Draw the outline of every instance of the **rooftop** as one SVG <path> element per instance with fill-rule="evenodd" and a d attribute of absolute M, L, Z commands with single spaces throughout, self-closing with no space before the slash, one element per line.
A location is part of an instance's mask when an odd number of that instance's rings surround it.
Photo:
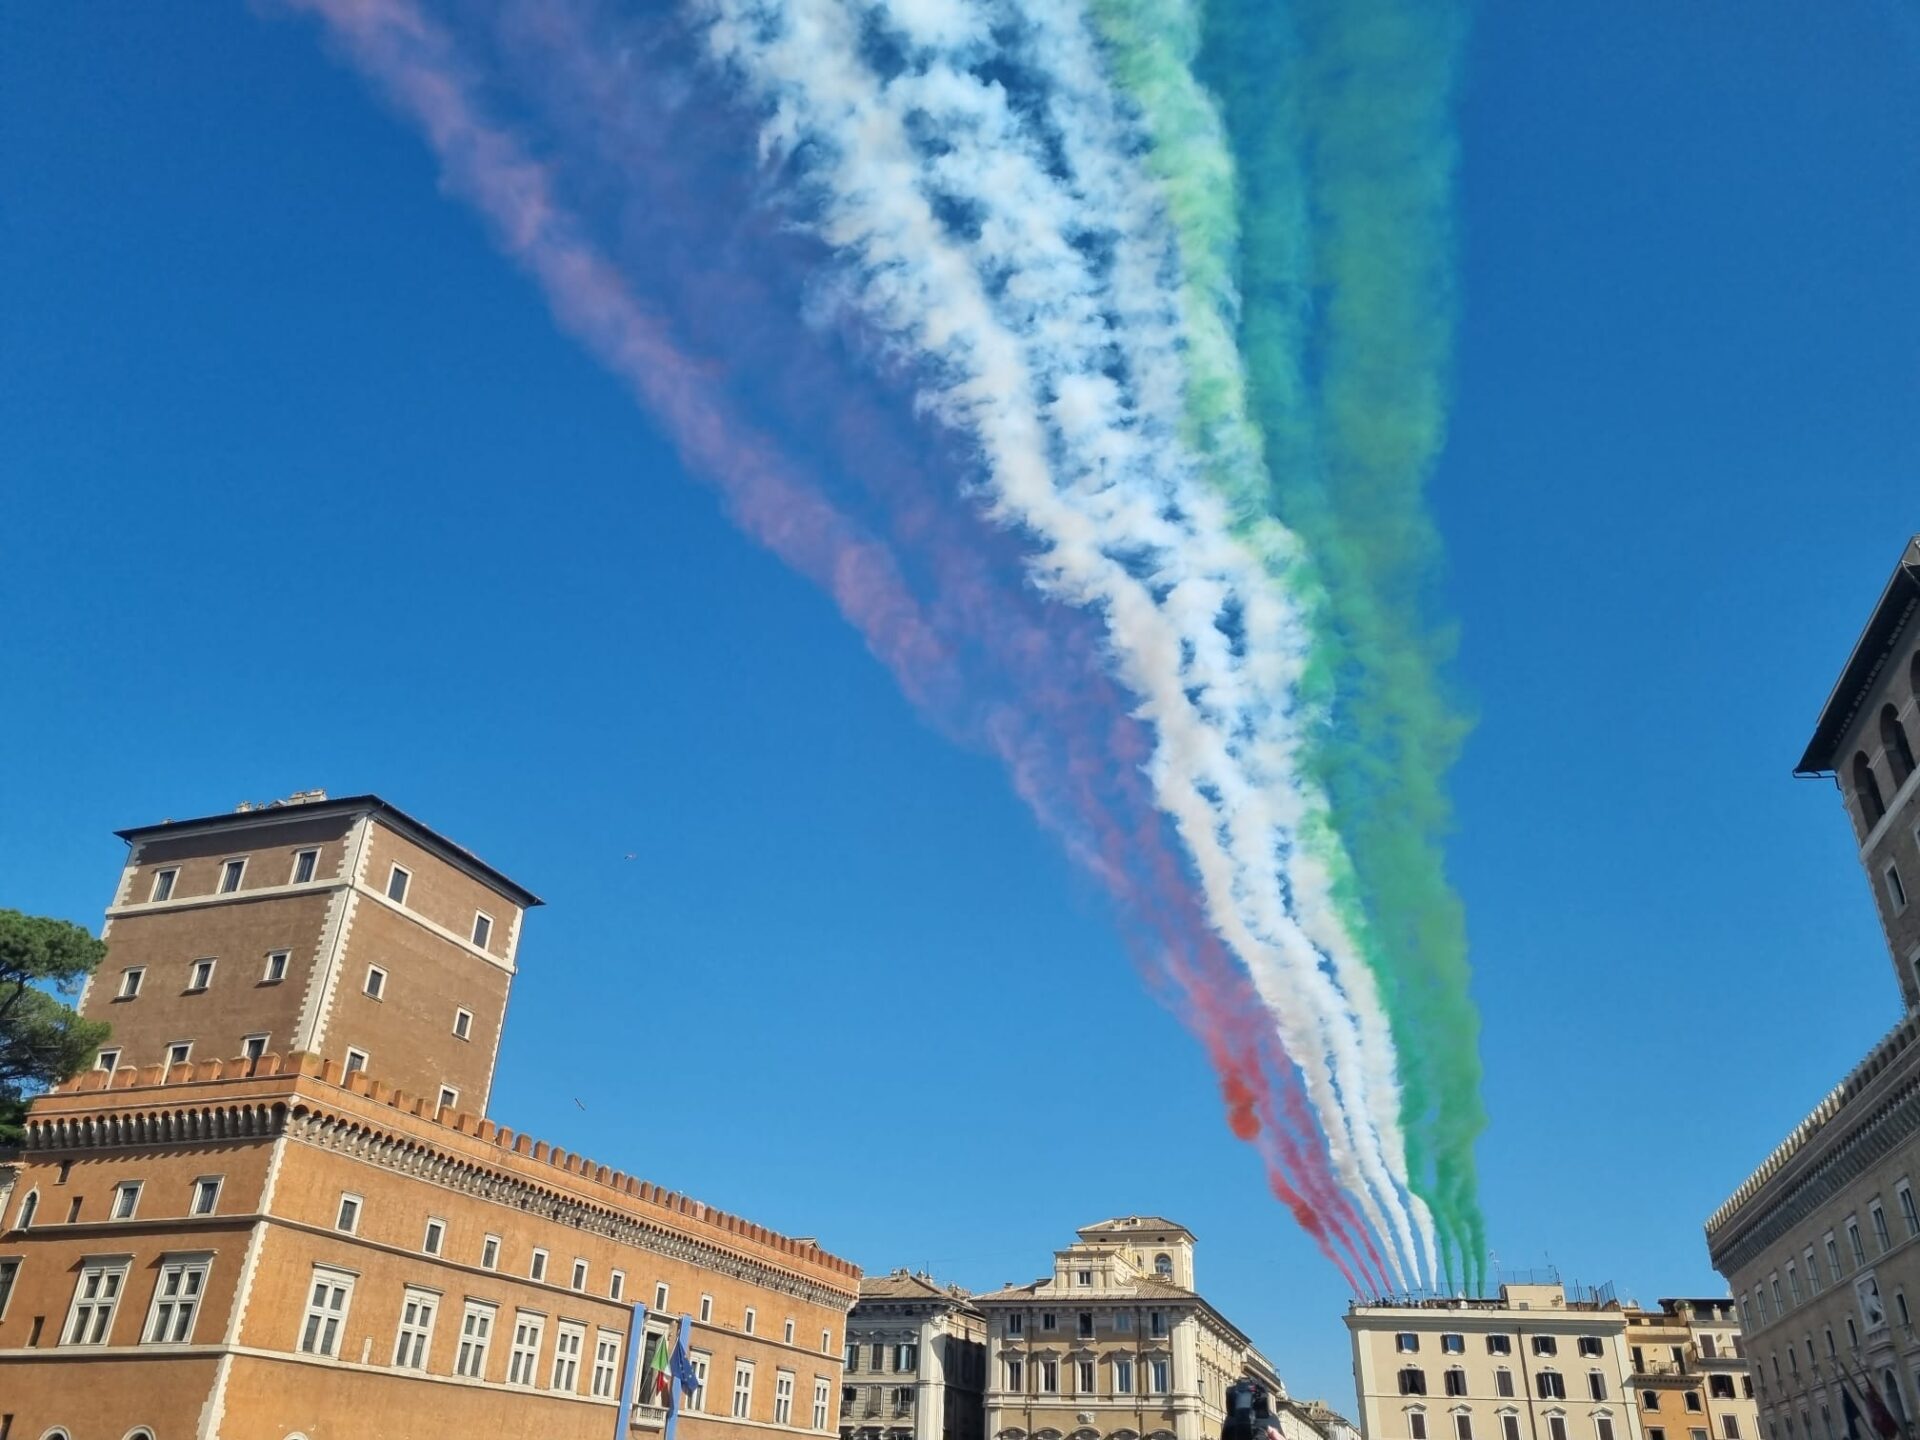
<path fill-rule="evenodd" d="M 909 1272 L 904 1266 L 883 1275 L 863 1275 L 860 1282 L 860 1300 L 936 1300 L 970 1305 L 973 1297 L 970 1292 L 957 1285 L 941 1285 L 925 1272 Z"/>
<path fill-rule="evenodd" d="M 1081 1228 L 1076 1232 L 1080 1237 L 1119 1238 L 1139 1232 L 1175 1232 L 1190 1239 L 1196 1238 L 1184 1226 L 1172 1220 L 1157 1216 L 1128 1216 L 1114 1218 Z"/>
<path fill-rule="evenodd" d="M 1834 771 L 1837 748 L 1853 722 L 1863 701 L 1889 659 L 1892 643 L 1920 602 L 1920 534 L 1909 540 L 1821 712 L 1815 730 L 1794 773 L 1803 776 L 1823 775 Z"/>
<path fill-rule="evenodd" d="M 1136 1298 L 1142 1296 L 1191 1301 L 1199 1298 L 1196 1293 L 1177 1285 L 1150 1277 L 1142 1276 L 1130 1282 L 1125 1290 L 1090 1293 L 1082 1291 L 1064 1291 L 1059 1293 L 1073 1296 L 1077 1300 L 1091 1302 L 1110 1297 Z M 978 1294 L 973 1297 L 977 1302 L 1001 1300 L 1031 1299 L 1037 1297 L 1041 1290 L 1053 1287 L 1053 1276 L 1046 1276 L 1025 1285 L 1008 1284 L 997 1290 Z"/>
<path fill-rule="evenodd" d="M 287 798 L 263 803 L 243 802 L 232 811 L 182 820 L 169 820 L 116 831 L 117 836 L 130 844 L 154 837 L 227 827 L 253 819 L 274 820 L 290 818 L 290 812 L 304 816 L 366 812 L 378 815 L 399 831 L 473 869 L 527 909 L 543 905 L 541 899 L 470 851 L 372 793 L 330 800 L 323 789 L 299 792 Z"/>

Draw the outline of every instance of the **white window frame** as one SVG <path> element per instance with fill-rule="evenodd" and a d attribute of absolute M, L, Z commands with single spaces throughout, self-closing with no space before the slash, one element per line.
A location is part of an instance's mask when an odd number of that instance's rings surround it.
<path fill-rule="evenodd" d="M 483 1269 L 490 1271 L 497 1271 L 501 1244 L 501 1236 L 491 1234 L 483 1235 L 483 1241 L 480 1264 Z"/>
<path fill-rule="evenodd" d="M 831 1331 L 824 1328 L 821 1332 L 820 1350 L 822 1354 L 832 1354 L 831 1337 Z"/>
<path fill-rule="evenodd" d="M 238 893 L 243 883 L 247 867 L 247 857 L 223 859 L 218 877 L 216 894 L 223 895 Z"/>
<path fill-rule="evenodd" d="M 419 1372 L 427 1372 L 431 1358 L 432 1337 L 442 1296 L 440 1292 L 409 1284 L 403 1290 L 402 1304 L 396 1335 L 391 1368 Z"/>
<path fill-rule="evenodd" d="M 514 1317 L 514 1327 L 509 1350 L 509 1364 L 505 1383 L 516 1388 L 535 1389 L 538 1381 L 540 1352 L 544 1336 L 545 1314 L 518 1309 Z"/>
<path fill-rule="evenodd" d="M 183 1345 L 192 1343 L 193 1332 L 209 1278 L 213 1256 L 209 1251 L 178 1254 L 162 1254 L 143 1334 L 143 1345 Z"/>
<path fill-rule="evenodd" d="M 1132 1395 L 1134 1391 L 1134 1364 L 1131 1356 L 1115 1354 L 1112 1358 L 1112 1385 L 1114 1395 Z"/>
<path fill-rule="evenodd" d="M 777 1369 L 774 1405 L 774 1424 L 782 1426 L 791 1426 L 796 1376 L 794 1371 Z"/>
<path fill-rule="evenodd" d="M 131 1268 L 130 1256 L 83 1258 L 60 1343 L 64 1346 L 99 1346 L 110 1342 L 112 1328 Z"/>
<path fill-rule="evenodd" d="M 208 990 L 217 967 L 217 957 L 199 957 L 190 962 L 189 975 L 186 993 L 203 993 Z"/>
<path fill-rule="evenodd" d="M 189 1199 L 189 1216 L 205 1216 L 217 1213 L 218 1200 L 223 1187 L 224 1175 L 197 1177 L 193 1183 Z M 203 1194 L 207 1197 L 204 1207 L 201 1202 Z"/>
<path fill-rule="evenodd" d="M 1891 1248 L 1893 1243 L 1883 1203 L 1877 1198 L 1869 1204 L 1869 1213 L 1873 1231 L 1881 1254 L 1885 1254 Z"/>
<path fill-rule="evenodd" d="M 783 1337 L 784 1343 L 791 1345 L 795 1342 L 796 1325 L 794 1318 L 790 1316 L 785 1319 Z"/>
<path fill-rule="evenodd" d="M 0 1256 L 0 1322 L 4 1321 L 11 1302 L 12 1295 L 17 1286 L 18 1277 L 23 1265 L 23 1256 Z"/>
<path fill-rule="evenodd" d="M 1911 1186 L 1908 1180 L 1902 1179 L 1896 1183 L 1894 1190 L 1895 1196 L 1910 1238 L 1920 1234 L 1920 1208 L 1916 1208 Z"/>
<path fill-rule="evenodd" d="M 191 1064 L 192 1040 L 168 1042 L 167 1053 L 166 1065 L 170 1070 L 174 1065 Z"/>
<path fill-rule="evenodd" d="M 547 1274 L 550 1255 L 547 1249 L 535 1246 L 530 1253 L 528 1277 L 535 1282 L 545 1282 Z"/>
<path fill-rule="evenodd" d="M 108 1048 L 100 1051 L 96 1057 L 95 1068 L 112 1074 L 118 1067 L 118 1061 L 122 1052 L 117 1048 Z"/>
<path fill-rule="evenodd" d="M 468 1298 L 464 1303 L 454 1373 L 459 1378 L 484 1380 L 494 1327 L 497 1321 L 499 1306 L 495 1303 Z"/>
<path fill-rule="evenodd" d="M 744 1308 L 743 1319 L 743 1334 L 754 1335 L 757 1317 L 754 1307 L 749 1306 Z"/>
<path fill-rule="evenodd" d="M 459 1090 L 454 1087 L 441 1085 L 437 1102 L 437 1109 L 441 1111 L 453 1111 L 458 1109 L 459 1101 Z"/>
<path fill-rule="evenodd" d="M 377 1001 L 384 1001 L 388 974 L 387 970 L 378 965 L 369 964 L 363 982 L 362 993 L 368 997 Z"/>
<path fill-rule="evenodd" d="M 342 1080 L 356 1072 L 364 1073 L 368 1071 L 370 1064 L 370 1053 L 356 1047 L 348 1047 L 342 1073 Z"/>
<path fill-rule="evenodd" d="M 353 1292 L 357 1278 L 352 1272 L 316 1264 L 312 1270 L 307 1292 L 307 1299 L 296 1335 L 295 1353 L 320 1355 L 329 1358 L 339 1358 L 346 1324 L 351 1311 Z M 325 1296 L 318 1293 L 323 1285 L 329 1288 Z M 331 1298 L 336 1291 L 340 1297 L 336 1305 Z"/>
<path fill-rule="evenodd" d="M 750 1419 L 754 1376 L 754 1363 L 746 1360 L 736 1360 L 730 1415 L 735 1419 Z"/>
<path fill-rule="evenodd" d="M 812 1429 L 817 1432 L 823 1432 L 827 1430 L 830 1418 L 830 1383 L 826 1378 L 815 1376 L 814 1381 L 814 1392 L 812 1416 Z"/>
<path fill-rule="evenodd" d="M 32 1227 L 33 1222 L 36 1217 L 40 1199 L 38 1187 L 30 1189 L 23 1197 L 16 1218 L 16 1228 L 24 1232 Z"/>
<path fill-rule="evenodd" d="M 443 1217 L 428 1216 L 423 1233 L 422 1253 L 437 1257 L 444 1253 L 447 1223 Z"/>
<path fill-rule="evenodd" d="M 395 863 L 391 867 L 383 893 L 385 898 L 391 903 L 404 907 L 410 890 L 412 875 L 408 868 Z M 393 893 L 396 876 L 400 881 L 400 893 L 397 897 Z"/>
<path fill-rule="evenodd" d="M 473 925 L 470 932 L 470 943 L 473 947 L 484 951 L 489 947 L 494 923 L 493 917 L 484 911 L 476 910 Z M 484 927 L 485 935 L 481 933 Z"/>
<path fill-rule="evenodd" d="M 1170 1358 L 1156 1357 L 1149 1360 L 1150 1384 L 1149 1394 L 1171 1394 L 1172 1380 L 1172 1367 Z"/>
<path fill-rule="evenodd" d="M 336 1215 L 334 1226 L 336 1232 L 352 1235 L 357 1234 L 364 1207 L 364 1197 L 353 1192 L 341 1192 L 336 1207 Z"/>
<path fill-rule="evenodd" d="M 1039 1363 L 1039 1391 L 1045 1394 L 1059 1394 L 1058 1361 L 1043 1358 Z"/>
<path fill-rule="evenodd" d="M 585 1349 L 586 1327 L 585 1322 L 561 1320 L 556 1327 L 554 1359 L 551 1369 L 550 1390 L 567 1394 L 578 1394 Z"/>
<path fill-rule="evenodd" d="M 688 1403 L 688 1408 L 695 1411 L 705 1412 L 707 1408 L 707 1390 L 711 1364 L 711 1354 L 705 1351 L 695 1350 L 690 1352 L 689 1359 L 697 1379 L 697 1384 L 694 1392 Z"/>
<path fill-rule="evenodd" d="M 149 898 L 149 903 L 165 903 L 170 901 L 177 885 L 179 871 L 177 867 L 168 867 L 156 870 L 153 875 Z M 160 894 L 164 880 L 166 893 Z"/>
<path fill-rule="evenodd" d="M 598 1399 L 617 1398 L 624 1350 L 624 1332 L 596 1328 L 595 1340 L 589 1388 L 590 1397 Z"/>
<path fill-rule="evenodd" d="M 615 1269 L 610 1272 L 609 1281 L 609 1298 L 616 1300 L 624 1300 L 626 1276 L 623 1270 Z"/>
<path fill-rule="evenodd" d="M 570 1288 L 577 1293 L 584 1293 L 588 1284 L 590 1268 L 587 1260 L 577 1256 L 573 1261 L 570 1273 Z"/>
<path fill-rule="evenodd" d="M 256 1062 L 265 1056 L 270 1039 L 270 1035 L 266 1033 L 257 1033 L 243 1037 L 242 1048 L 243 1057 L 251 1062 Z"/>
<path fill-rule="evenodd" d="M 318 864 L 320 853 L 318 848 L 303 848 L 294 852 L 289 874 L 289 884 L 298 885 L 311 883 L 318 877 Z M 300 872 L 304 861 L 308 863 L 308 874 L 303 878 Z"/>
<path fill-rule="evenodd" d="M 452 1028 L 452 1032 L 455 1037 L 470 1042 L 473 1017 L 473 1013 L 463 1007 L 457 1007 Z"/>
<path fill-rule="evenodd" d="M 129 1221 L 137 1218 L 139 1201 L 143 1192 L 144 1182 L 137 1180 L 120 1181 L 114 1185 L 108 1219 L 112 1221 Z"/>
<path fill-rule="evenodd" d="M 130 1000 L 139 997 L 143 984 L 146 967 L 142 966 L 125 967 L 121 973 L 121 980 L 115 999 Z"/>
<path fill-rule="evenodd" d="M 267 952 L 264 959 L 261 984 L 278 984 L 284 981 L 290 968 L 291 952 L 286 949 L 278 949 Z"/>
<path fill-rule="evenodd" d="M 703 1293 L 700 1297 L 699 1314 L 699 1320 L 703 1323 L 710 1323 L 712 1318 L 713 1302 L 713 1295 Z"/>

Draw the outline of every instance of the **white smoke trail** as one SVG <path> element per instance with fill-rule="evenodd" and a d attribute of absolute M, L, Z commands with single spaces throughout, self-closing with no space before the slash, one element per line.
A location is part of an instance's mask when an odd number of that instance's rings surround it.
<path fill-rule="evenodd" d="M 1122 676 L 1141 696 L 1159 739 L 1151 779 L 1194 857 L 1214 923 L 1246 964 L 1306 1082 L 1341 1177 L 1378 1231 L 1417 1258 L 1367 1090 L 1380 1068 L 1307 934 L 1286 907 L 1273 870 L 1300 819 L 1296 795 L 1270 778 L 1291 773 L 1293 734 L 1285 704 L 1304 658 L 1299 620 L 1228 531 L 1227 518 L 1175 442 L 1178 378 L 1147 364 L 1134 400 L 1106 371 L 1114 349 L 1179 354 L 1178 315 L 1162 301 L 1119 310 L 1074 243 L 1074 219 L 1089 212 L 1034 160 L 1005 96 L 949 60 L 984 41 L 979 12 L 950 0 L 913 0 L 887 16 L 920 50 L 916 65 L 884 83 L 863 63 L 857 17 L 833 0 L 710 0 L 711 40 L 771 108 L 764 138 L 783 154 L 807 144 L 812 177 L 825 188 L 821 232 L 858 265 L 861 307 L 887 330 L 942 366 L 928 400 L 981 442 L 997 513 L 1044 539 L 1036 567 L 1053 590 L 1105 614 Z M 957 243 L 928 196 L 973 207 L 973 237 Z M 934 118 L 943 147 L 921 154 L 908 131 L 915 116 Z M 1231 608 L 1245 631 L 1245 654 L 1237 654 L 1219 618 Z M 1139 252 L 1115 264 L 1137 282 Z M 1164 294 L 1165 283 L 1130 287 L 1133 296 Z"/>

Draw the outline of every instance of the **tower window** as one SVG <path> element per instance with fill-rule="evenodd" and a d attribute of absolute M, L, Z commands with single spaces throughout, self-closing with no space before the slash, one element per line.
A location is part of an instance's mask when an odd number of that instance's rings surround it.
<path fill-rule="evenodd" d="M 346 1056 L 343 1071 L 343 1078 L 358 1072 L 364 1072 L 368 1067 L 369 1057 L 367 1053 L 355 1048 L 349 1048 L 346 1052 Z"/>
<path fill-rule="evenodd" d="M 243 1041 L 243 1054 L 248 1061 L 258 1061 L 264 1055 L 269 1039 L 267 1034 L 262 1033 L 248 1036 Z"/>
<path fill-rule="evenodd" d="M 493 923 L 491 917 L 482 912 L 476 912 L 471 933 L 471 943 L 478 948 L 485 949 L 489 945 Z"/>
<path fill-rule="evenodd" d="M 318 849 L 307 849 L 296 852 L 292 875 L 292 884 L 304 884 L 312 881 L 317 870 Z"/>
<path fill-rule="evenodd" d="M 453 1035 L 464 1040 L 470 1039 L 471 1028 L 473 1017 L 471 1012 L 463 1008 L 458 1008 L 456 1012 L 453 1027 Z"/>
<path fill-rule="evenodd" d="M 388 898 L 397 904 L 405 904 L 410 881 L 410 872 L 395 863 L 391 869 L 386 892 Z"/>
<path fill-rule="evenodd" d="M 122 979 L 117 998 L 122 999 L 136 998 L 140 992 L 144 975 L 144 967 L 133 967 L 123 971 Z"/>
<path fill-rule="evenodd" d="M 223 865 L 218 889 L 218 893 L 225 894 L 233 893 L 239 890 L 246 865 L 244 858 L 226 860 Z"/>
<path fill-rule="evenodd" d="M 1915 758 L 1906 732 L 1895 707 L 1890 703 L 1883 706 L 1879 719 L 1879 731 L 1888 764 L 1896 790 L 1915 770 Z"/>
<path fill-rule="evenodd" d="M 1904 911 L 1907 903 L 1907 895 L 1896 864 L 1888 863 L 1883 871 L 1888 897 L 1896 914 Z"/>
<path fill-rule="evenodd" d="M 209 986 L 215 966 L 214 959 L 202 959 L 194 962 L 191 968 L 189 982 L 187 989 L 193 992 L 205 991 Z"/>
<path fill-rule="evenodd" d="M 155 874 L 150 898 L 152 902 L 162 902 L 170 900 L 179 871 L 173 868 L 159 870 Z"/>
<path fill-rule="evenodd" d="M 282 950 L 267 953 L 262 983 L 277 983 L 285 979 L 290 959 L 290 952 Z"/>
<path fill-rule="evenodd" d="M 1865 752 L 1857 752 L 1852 763 L 1852 781 L 1855 794 L 1865 826 L 1871 830 L 1886 815 L 1886 809 L 1877 780 Z"/>
<path fill-rule="evenodd" d="M 387 972 L 378 966 L 369 966 L 364 985 L 364 993 L 371 998 L 378 1000 L 383 998 Z"/>

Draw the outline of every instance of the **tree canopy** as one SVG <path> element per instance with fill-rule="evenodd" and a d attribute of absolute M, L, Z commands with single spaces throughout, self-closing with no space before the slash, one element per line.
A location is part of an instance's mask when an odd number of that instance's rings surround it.
<path fill-rule="evenodd" d="M 70 1003 L 107 953 L 105 943 L 73 923 L 0 908 L 0 1145 L 18 1140 L 28 1100 L 35 1094 L 80 1072 L 93 1062 L 111 1029 L 105 1022 L 82 1019 Z"/>

